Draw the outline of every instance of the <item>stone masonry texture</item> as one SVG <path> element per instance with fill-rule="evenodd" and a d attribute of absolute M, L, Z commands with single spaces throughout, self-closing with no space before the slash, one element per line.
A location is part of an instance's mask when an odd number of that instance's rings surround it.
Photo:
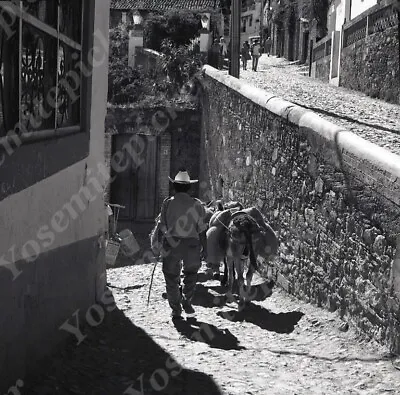
<path fill-rule="evenodd" d="M 316 78 L 320 79 L 325 82 L 329 82 L 329 76 L 330 72 L 331 62 L 330 56 L 327 56 L 322 59 L 317 61 L 315 65 L 316 69 L 316 73 L 315 74 Z"/>
<path fill-rule="evenodd" d="M 278 234 L 281 244 L 281 258 L 273 265 L 287 291 L 303 299 L 328 308 L 355 322 L 364 332 L 389 345 L 393 350 L 400 351 L 400 319 L 399 300 L 392 288 L 391 273 L 396 251 L 396 237 L 400 231 L 400 181 L 363 158 L 341 149 L 310 128 L 300 127 L 296 123 L 296 111 L 302 112 L 286 101 L 287 109 L 273 112 L 266 109 L 265 104 L 275 97 L 250 99 L 242 92 L 240 83 L 234 83 L 240 88 L 234 89 L 223 75 L 219 81 L 206 72 L 203 81 L 204 95 L 203 110 L 205 145 L 208 167 L 207 171 L 214 191 L 218 191 L 221 176 L 223 180 L 223 198 L 241 201 L 245 206 L 256 205 L 261 210 Z M 291 111 L 295 112 L 294 116 L 289 116 Z"/>
<path fill-rule="evenodd" d="M 400 103 L 400 91 L 399 50 L 398 52 L 399 43 L 397 35 L 397 27 L 392 27 L 380 32 L 375 33 L 343 49 L 341 59 L 340 84 L 341 86 L 361 91 L 372 97 L 376 97 L 389 102 L 396 103 Z"/>

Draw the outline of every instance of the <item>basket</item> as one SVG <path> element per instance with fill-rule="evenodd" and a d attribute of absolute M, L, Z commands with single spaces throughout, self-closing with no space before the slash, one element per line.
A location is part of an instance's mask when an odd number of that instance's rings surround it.
<path fill-rule="evenodd" d="M 121 251 L 124 255 L 128 257 L 132 257 L 134 255 L 139 251 L 140 251 L 140 247 L 137 241 L 132 232 L 128 229 L 125 229 L 121 231 L 120 230 L 119 235 L 121 239 Z"/>
<path fill-rule="evenodd" d="M 108 240 L 107 242 L 105 254 L 106 265 L 114 266 L 119 252 L 120 246 L 120 242 L 118 241 L 112 240 Z"/>

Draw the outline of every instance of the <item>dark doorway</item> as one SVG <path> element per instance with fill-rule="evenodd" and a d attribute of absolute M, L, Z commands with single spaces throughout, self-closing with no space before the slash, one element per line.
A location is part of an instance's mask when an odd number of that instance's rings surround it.
<path fill-rule="evenodd" d="M 303 41 L 302 56 L 301 61 L 302 63 L 306 63 L 309 47 L 309 33 L 308 31 L 303 33 Z"/>
<path fill-rule="evenodd" d="M 309 77 L 311 77 L 312 66 L 313 60 L 313 40 L 310 41 L 309 56 Z"/>
<path fill-rule="evenodd" d="M 116 203 L 125 206 L 125 209 L 121 209 L 119 220 L 119 229 L 124 228 L 129 228 L 133 231 L 141 231 L 141 228 L 146 231 L 149 225 L 154 223 L 154 219 L 157 215 L 158 178 L 159 144 L 159 137 L 138 134 L 134 135 L 130 134 L 122 134 L 120 135 L 114 135 L 112 143 L 113 155 L 118 152 L 118 157 L 121 171 L 114 172 L 113 177 L 115 178 L 111 186 L 111 195 L 112 203 Z"/>

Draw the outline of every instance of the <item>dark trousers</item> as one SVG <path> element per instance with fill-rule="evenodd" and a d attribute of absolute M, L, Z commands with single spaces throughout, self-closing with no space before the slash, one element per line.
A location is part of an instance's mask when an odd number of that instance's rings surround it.
<path fill-rule="evenodd" d="M 252 57 L 252 67 L 253 71 L 257 71 L 259 57 L 260 56 L 256 55 Z"/>
<path fill-rule="evenodd" d="M 181 270 L 183 266 L 183 284 L 182 293 L 185 298 L 190 301 L 193 297 L 197 280 L 197 273 L 201 266 L 200 249 L 200 242 L 198 239 L 190 238 L 174 238 L 173 247 L 165 248 L 165 255 L 162 260 L 163 262 L 163 272 L 166 284 L 166 289 L 168 301 L 171 308 L 174 312 L 181 312 L 181 295 L 179 291 Z"/>

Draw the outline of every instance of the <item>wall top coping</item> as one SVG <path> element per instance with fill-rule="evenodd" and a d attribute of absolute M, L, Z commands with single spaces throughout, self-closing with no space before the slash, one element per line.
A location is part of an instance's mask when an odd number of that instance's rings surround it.
<path fill-rule="evenodd" d="M 397 155 L 382 147 L 376 145 L 333 123 L 322 118 L 315 113 L 278 97 L 270 92 L 260 89 L 229 75 L 224 74 L 210 66 L 207 65 L 203 67 L 203 75 L 212 79 L 224 85 L 276 115 L 283 118 L 296 125 L 301 129 L 310 131 L 319 135 L 327 140 L 337 144 L 340 151 L 346 151 L 361 159 L 369 162 L 382 170 L 387 172 L 394 176 L 395 181 L 400 183 L 400 155 Z"/>
<path fill-rule="evenodd" d="M 327 34 L 328 35 L 324 37 L 315 43 L 314 51 L 317 47 L 318 48 L 323 45 L 325 45 L 325 43 L 332 39 L 333 32 L 331 32 Z"/>

